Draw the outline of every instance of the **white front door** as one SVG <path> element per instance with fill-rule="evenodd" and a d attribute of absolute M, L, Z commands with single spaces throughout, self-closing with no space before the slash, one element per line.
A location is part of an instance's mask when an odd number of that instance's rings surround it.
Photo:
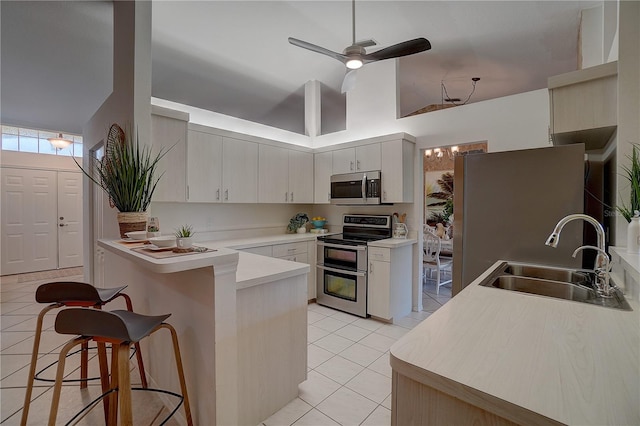
<path fill-rule="evenodd" d="M 58 257 L 58 268 L 64 268 L 82 266 L 83 262 L 82 239 L 82 173 L 72 172 L 58 172 Z"/>
<path fill-rule="evenodd" d="M 55 171 L 6 168 L 1 168 L 1 202 L 1 220 L 2 232 L 1 239 L 0 274 L 4 275 L 37 271 L 54 269 L 58 267 L 57 254 L 57 188 Z"/>

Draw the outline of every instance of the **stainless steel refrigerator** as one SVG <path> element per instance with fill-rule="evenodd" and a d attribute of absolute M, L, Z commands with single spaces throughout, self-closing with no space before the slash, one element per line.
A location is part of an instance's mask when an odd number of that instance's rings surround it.
<path fill-rule="evenodd" d="M 456 158 L 454 173 L 454 227 L 453 296 L 460 291 L 499 259 L 573 267 L 581 267 L 581 254 L 574 259 L 571 255 L 576 248 L 582 244 L 583 221 L 569 222 L 562 231 L 559 244 L 555 249 L 545 245 L 545 241 L 559 220 L 570 213 L 583 213 L 584 171 L 584 144 L 503 152 L 470 154 Z"/>

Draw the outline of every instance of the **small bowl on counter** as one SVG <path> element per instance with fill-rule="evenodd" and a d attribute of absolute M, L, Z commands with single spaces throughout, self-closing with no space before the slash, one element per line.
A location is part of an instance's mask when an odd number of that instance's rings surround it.
<path fill-rule="evenodd" d="M 311 220 L 312 223 L 315 229 L 322 229 L 326 223 L 326 220 Z"/>
<path fill-rule="evenodd" d="M 147 231 L 131 231 L 131 232 L 124 233 L 127 237 L 133 240 L 146 240 L 147 238 Z"/>
<path fill-rule="evenodd" d="M 176 240 L 175 236 L 157 236 L 159 237 L 155 237 L 149 238 L 149 242 L 154 245 L 158 247 L 171 247 L 175 246 L 176 242 Z"/>

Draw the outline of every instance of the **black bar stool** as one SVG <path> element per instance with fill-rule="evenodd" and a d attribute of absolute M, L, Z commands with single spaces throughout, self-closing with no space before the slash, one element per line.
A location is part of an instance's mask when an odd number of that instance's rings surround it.
<path fill-rule="evenodd" d="M 192 420 L 176 330 L 172 326 L 162 322 L 172 314 L 157 316 L 146 316 L 123 310 L 109 311 L 81 308 L 70 308 L 59 311 L 55 323 L 55 331 L 61 334 L 80 335 L 66 343 L 60 352 L 49 420 L 49 425 L 54 426 L 56 422 L 66 355 L 73 347 L 87 343 L 91 340 L 104 343 L 111 343 L 112 348 L 110 389 L 101 396 L 110 399 L 109 406 L 108 425 L 116 425 L 119 411 L 121 425 L 133 425 L 133 417 L 131 403 L 131 391 L 129 361 L 130 346 L 137 343 L 143 338 L 162 328 L 166 328 L 171 332 L 174 354 L 182 395 L 156 389 L 141 389 L 166 393 L 183 399 L 170 414 L 170 418 L 184 402 L 187 424 L 192 426 Z"/>
<path fill-rule="evenodd" d="M 127 286 L 105 289 L 99 289 L 90 284 L 79 282 L 62 282 L 44 283 L 37 288 L 35 298 L 38 303 L 51 303 L 41 311 L 38 316 L 27 385 L 21 421 L 21 425 L 26 425 L 29 411 L 34 382 L 37 378 L 36 367 L 44 317 L 51 310 L 67 306 L 93 307 L 99 309 L 105 304 L 119 297 L 123 297 L 128 311 L 133 311 L 130 297 L 121 291 Z M 108 390 L 108 369 L 105 343 L 98 343 L 98 354 L 103 391 Z M 81 377 L 79 381 L 81 389 L 87 387 L 88 361 L 88 342 L 82 346 L 81 357 Z M 136 355 L 141 378 L 142 388 L 148 388 L 142 356 L 139 345 L 135 344 Z M 108 413 L 107 400 L 105 402 L 105 417 Z"/>

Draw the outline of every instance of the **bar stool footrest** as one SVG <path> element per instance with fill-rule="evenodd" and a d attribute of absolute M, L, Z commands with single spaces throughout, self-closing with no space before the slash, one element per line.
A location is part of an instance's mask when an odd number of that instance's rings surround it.
<path fill-rule="evenodd" d="M 34 379 L 35 380 L 43 382 L 55 383 L 55 379 L 43 378 L 39 376 L 57 363 L 58 365 L 58 359 L 40 370 L 35 374 Z M 65 383 L 69 383 L 86 382 L 96 380 L 100 380 L 100 376 L 96 377 L 89 377 L 85 379 L 63 379 L 62 382 Z M 81 352 L 85 349 L 81 348 L 73 352 L 67 353 L 66 358 Z M 131 359 L 135 356 L 136 352 L 135 346 L 132 346 L 132 353 L 129 359 Z M 89 347 L 88 350 L 97 349 L 97 345 L 93 347 Z"/>
<path fill-rule="evenodd" d="M 180 394 L 170 391 L 162 389 L 146 388 L 132 387 L 131 390 L 134 391 L 147 391 L 166 394 L 175 397 L 179 399 L 178 404 L 160 424 L 160 426 L 166 424 L 169 419 L 177 412 L 182 405 L 184 401 L 184 396 Z M 110 390 L 100 395 L 84 407 L 69 420 L 64 426 L 68 426 L 72 424 L 80 416 L 84 413 L 91 409 L 106 397 L 112 393 L 119 391 L 116 389 L 110 389 Z"/>

